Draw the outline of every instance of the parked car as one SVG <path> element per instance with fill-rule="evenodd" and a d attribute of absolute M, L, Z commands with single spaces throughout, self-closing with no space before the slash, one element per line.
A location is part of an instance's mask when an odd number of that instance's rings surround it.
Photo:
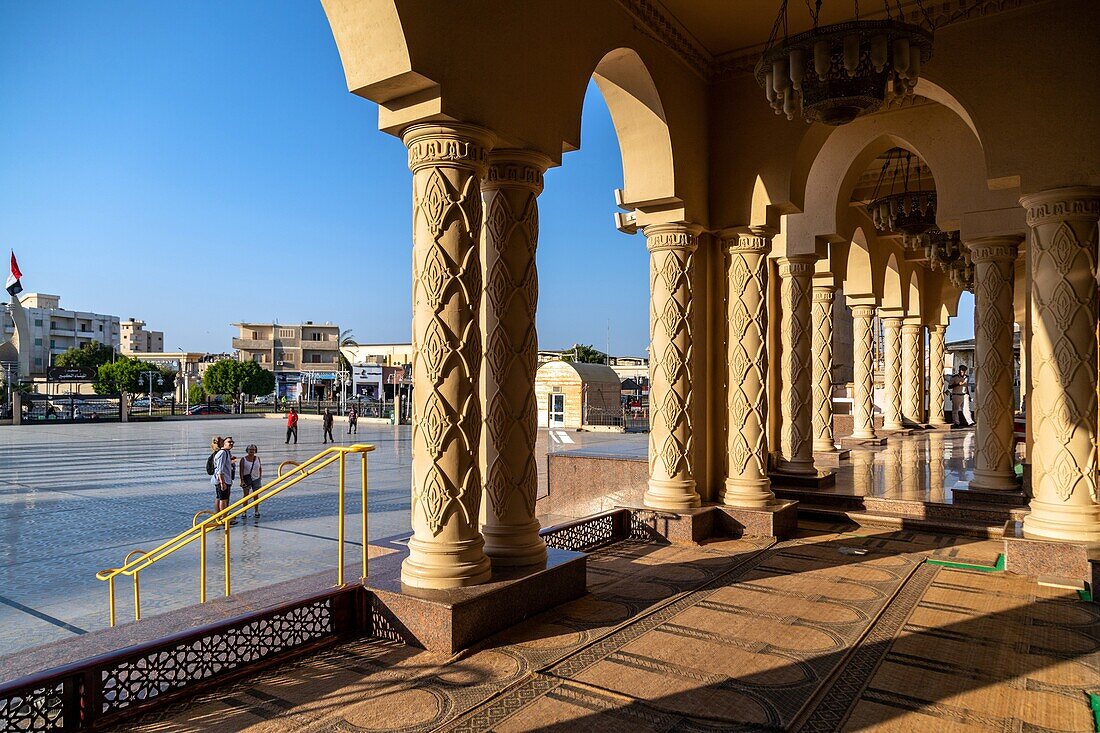
<path fill-rule="evenodd" d="M 270 395 L 262 395 L 255 398 L 254 403 L 259 404 L 274 404 L 275 400 L 274 396 L 269 394 Z"/>
<path fill-rule="evenodd" d="M 201 404 L 191 407 L 187 414 L 191 415 L 230 414 L 230 410 L 223 405 L 214 403 L 216 404 Z"/>

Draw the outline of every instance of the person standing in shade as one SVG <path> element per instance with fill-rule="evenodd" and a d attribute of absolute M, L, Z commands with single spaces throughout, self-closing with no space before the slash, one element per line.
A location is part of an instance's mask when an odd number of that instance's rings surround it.
<path fill-rule="evenodd" d="M 257 454 L 259 448 L 254 444 L 250 444 L 246 450 L 246 456 L 240 462 L 241 486 L 245 497 L 262 487 L 262 464 Z M 254 518 L 259 519 L 259 504 L 254 504 Z"/>
<path fill-rule="evenodd" d="M 298 430 L 298 414 L 292 406 L 287 416 L 285 444 L 289 444 L 291 437 L 293 436 L 295 445 L 297 444 Z"/>
<path fill-rule="evenodd" d="M 957 427 L 969 427 L 971 423 L 967 421 L 963 411 L 966 399 L 969 393 L 969 379 L 966 365 L 961 365 L 958 370 L 949 380 L 949 387 L 951 396 L 952 414 L 952 424 Z"/>
<path fill-rule="evenodd" d="M 355 407 L 349 407 L 347 414 L 348 424 L 348 434 L 357 434 L 357 420 L 358 416 Z"/>
<path fill-rule="evenodd" d="M 335 442 L 332 431 L 333 429 L 334 417 L 330 408 L 325 408 L 325 409 L 322 419 L 324 435 L 323 439 L 323 443 L 331 442 Z"/>

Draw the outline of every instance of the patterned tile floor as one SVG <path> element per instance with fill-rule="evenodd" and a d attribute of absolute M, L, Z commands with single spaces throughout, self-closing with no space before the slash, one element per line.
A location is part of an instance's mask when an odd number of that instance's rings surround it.
<path fill-rule="evenodd" d="M 453 658 L 380 642 L 358 641 L 129 722 L 126 730 L 171 733 L 190 731 L 607 731 L 872 730 L 895 731 L 1092 731 L 1087 693 L 1100 690 L 1100 609 L 1067 591 L 1043 587 L 1024 577 L 929 564 L 929 557 L 993 566 L 1001 543 L 928 533 L 860 529 L 845 525 L 803 524 L 799 538 L 778 544 L 765 540 L 729 540 L 692 548 L 621 542 L 590 556 L 589 595 L 527 621 Z"/>

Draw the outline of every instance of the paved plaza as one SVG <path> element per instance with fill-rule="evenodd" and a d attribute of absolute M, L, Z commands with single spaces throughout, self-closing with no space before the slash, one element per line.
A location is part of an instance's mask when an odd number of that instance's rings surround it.
<path fill-rule="evenodd" d="M 204 468 L 211 436 L 233 434 L 239 456 L 249 443 L 256 443 L 269 480 L 281 460 L 304 460 L 322 449 L 320 421 L 303 419 L 297 445 L 283 445 L 285 429 L 281 420 L 245 418 L 233 419 L 90 425 L 0 427 L 0 656 L 104 627 L 107 623 L 107 585 L 95 579 L 96 571 L 119 565 L 130 550 L 152 548 L 189 527 L 196 511 L 212 508 L 213 497 Z M 265 503 L 259 523 L 250 518 L 232 530 L 233 592 L 250 590 L 336 566 L 336 471 L 333 467 Z M 369 535 L 372 541 L 410 531 L 410 426 L 369 425 L 361 420 L 358 436 L 346 436 L 339 424 L 335 436 L 345 444 L 352 437 L 377 446 L 369 459 Z M 141 574 L 143 617 L 198 603 L 198 546 L 196 542 Z M 555 432 L 548 439 L 555 447 L 613 450 L 619 442 L 636 440 L 636 436 Z M 346 557 L 350 575 L 359 573 L 360 500 L 354 484 L 349 485 Z M 209 597 L 222 593 L 223 578 L 220 534 L 209 536 Z M 132 591 L 129 578 L 120 578 L 117 587 L 120 623 L 132 619 Z M 545 471 L 547 431 L 540 431 L 538 449 L 540 473 Z"/>

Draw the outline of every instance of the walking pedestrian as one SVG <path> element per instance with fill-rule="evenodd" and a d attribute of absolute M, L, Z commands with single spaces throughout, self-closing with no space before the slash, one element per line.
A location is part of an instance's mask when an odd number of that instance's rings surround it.
<path fill-rule="evenodd" d="M 287 416 L 286 429 L 286 435 L 285 444 L 289 444 L 291 437 L 293 436 L 295 445 L 297 444 L 298 430 L 298 415 L 295 409 L 292 406 Z"/>
<path fill-rule="evenodd" d="M 323 439 L 323 443 L 327 443 L 329 441 L 335 442 L 332 432 L 333 428 L 334 418 L 333 414 L 330 408 L 325 408 L 324 413 L 322 418 L 324 435 Z"/>
<path fill-rule="evenodd" d="M 213 462 L 213 474 L 211 478 L 211 484 L 214 488 L 216 497 L 215 506 L 215 514 L 227 508 L 230 502 L 230 490 L 233 482 L 234 466 L 231 452 L 234 441 L 232 437 L 227 437 L 221 440 L 219 448 L 212 458 Z M 235 525 L 237 520 L 232 520 L 228 524 Z"/>
<path fill-rule="evenodd" d="M 358 417 L 357 412 L 354 406 L 348 408 L 347 414 L 348 422 L 348 434 L 357 434 L 357 419 Z"/>
<path fill-rule="evenodd" d="M 257 491 L 262 485 L 262 464 L 258 454 L 258 448 L 254 443 L 246 447 L 246 456 L 240 462 L 241 485 L 244 497 L 248 497 L 253 491 Z M 259 503 L 253 505 L 255 518 L 259 519 Z"/>
<path fill-rule="evenodd" d="M 965 401 L 969 393 L 969 379 L 966 365 L 961 365 L 958 370 L 949 380 L 949 386 L 951 395 L 952 413 L 952 424 L 956 427 L 969 427 L 970 425 L 964 414 Z"/>

